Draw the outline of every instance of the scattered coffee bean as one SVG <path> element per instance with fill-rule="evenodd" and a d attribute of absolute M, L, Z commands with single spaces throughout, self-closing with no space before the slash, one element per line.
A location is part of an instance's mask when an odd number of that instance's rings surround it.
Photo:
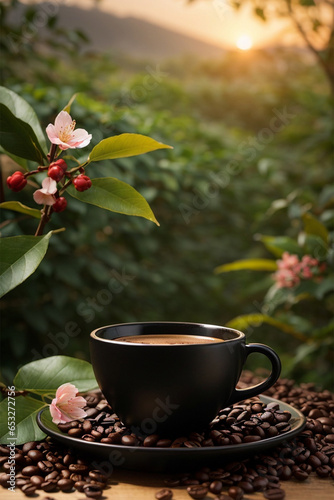
<path fill-rule="evenodd" d="M 187 492 L 190 497 L 196 500 L 199 500 L 204 499 L 208 492 L 208 488 L 202 485 L 198 485 L 192 485 L 187 487 Z"/>
<path fill-rule="evenodd" d="M 244 498 L 244 493 L 243 489 L 237 486 L 233 486 L 235 487 L 230 487 L 228 491 L 229 496 L 235 500 L 242 500 L 243 496 Z"/>
<path fill-rule="evenodd" d="M 91 483 L 84 485 L 83 487 L 83 491 L 87 497 L 92 498 L 98 498 L 102 496 L 102 489 L 97 485 L 95 485 Z"/>
<path fill-rule="evenodd" d="M 158 500 L 168 500 L 172 499 L 173 495 L 173 492 L 169 489 L 161 489 L 155 494 L 155 498 Z"/>

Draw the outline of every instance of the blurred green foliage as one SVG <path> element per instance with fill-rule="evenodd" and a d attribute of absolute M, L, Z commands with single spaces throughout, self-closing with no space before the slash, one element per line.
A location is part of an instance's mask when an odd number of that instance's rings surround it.
<path fill-rule="evenodd" d="M 90 331 L 103 325 L 120 322 L 166 320 L 224 324 L 238 315 L 252 313 L 262 302 L 272 279 L 266 274 L 240 273 L 218 276 L 213 273 L 215 266 L 242 258 L 267 258 L 271 256 L 259 241 L 259 234 L 297 236 L 301 206 L 318 214 L 323 202 L 327 208 L 322 221 L 332 232 L 333 194 L 327 188 L 333 180 L 331 165 L 331 103 L 324 74 L 302 51 L 275 49 L 248 53 L 228 52 L 218 61 L 198 61 L 188 58 L 160 63 L 127 59 L 81 51 L 73 34 L 56 47 L 40 42 L 38 32 L 32 38 L 18 40 L 20 51 L 7 43 L 11 30 L 7 28 L 3 44 L 2 83 L 24 97 L 33 107 L 46 126 L 75 92 L 79 92 L 71 114 L 93 137 L 93 146 L 104 137 L 123 132 L 141 133 L 175 146 L 173 150 L 91 165 L 87 174 L 95 177 L 114 176 L 131 184 L 148 200 L 161 226 L 157 227 L 144 220 L 109 213 L 71 198 L 66 211 L 53 217 L 49 229 L 61 228 L 66 217 L 67 231 L 53 237 L 46 257 L 34 275 L 2 300 L 2 364 L 4 377 L 9 379 L 21 364 L 39 357 L 62 354 L 89 359 L 88 336 Z M 283 373 L 306 381 L 307 373 L 292 369 L 299 341 L 269 325 L 263 325 L 248 334 L 248 341 L 270 344 L 283 358 Z M 3 217 L 12 221 L 2 225 L 2 235 L 34 234 L 36 222 L 6 210 Z M 316 368 L 312 375 L 317 383 L 330 385 L 330 377 L 324 380 L 324 367 L 328 370 L 328 355 L 326 351 L 306 354 Z M 310 325 L 323 313 L 306 305 L 300 313 Z M 33 206 L 32 187 L 22 192 L 20 202 Z M 3 179 L 17 167 L 2 159 Z M 278 199 L 290 201 L 277 210 Z M 6 201 L 15 198 L 5 188 Z M 50 29 L 58 29 L 55 20 Z"/>

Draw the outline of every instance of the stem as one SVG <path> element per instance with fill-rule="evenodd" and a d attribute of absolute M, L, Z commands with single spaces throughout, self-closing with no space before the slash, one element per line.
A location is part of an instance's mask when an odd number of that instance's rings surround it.
<path fill-rule="evenodd" d="M 57 149 L 57 145 L 56 144 L 52 144 L 51 146 L 49 156 L 48 154 L 49 163 L 52 163 L 54 160 L 56 153 Z"/>
<path fill-rule="evenodd" d="M 42 211 L 42 216 L 35 234 L 35 236 L 39 236 L 43 234 L 44 228 L 45 226 L 49 221 L 53 210 L 51 205 L 45 205 Z"/>

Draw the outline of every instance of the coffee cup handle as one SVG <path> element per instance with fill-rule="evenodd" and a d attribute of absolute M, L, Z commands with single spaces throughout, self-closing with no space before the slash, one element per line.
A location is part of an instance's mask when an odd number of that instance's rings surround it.
<path fill-rule="evenodd" d="M 269 376 L 266 380 L 256 385 L 246 389 L 234 389 L 234 390 L 228 402 L 229 406 L 237 402 L 256 396 L 270 388 L 278 379 L 281 371 L 281 362 L 279 356 L 269 347 L 265 345 L 261 344 L 249 344 L 245 346 L 246 350 L 245 352 L 246 354 L 244 362 L 250 354 L 255 352 L 264 354 L 270 360 L 272 368 L 271 374 Z"/>

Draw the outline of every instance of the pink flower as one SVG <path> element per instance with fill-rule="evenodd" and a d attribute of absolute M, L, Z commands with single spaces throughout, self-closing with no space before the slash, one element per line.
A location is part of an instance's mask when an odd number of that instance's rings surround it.
<path fill-rule="evenodd" d="M 318 260 L 309 255 L 304 255 L 300 261 L 298 256 L 287 252 L 283 252 L 282 259 L 277 261 L 278 270 L 273 276 L 276 282 L 277 288 L 292 288 L 298 285 L 302 279 L 310 279 L 315 278 L 320 274 L 326 270 L 326 264 L 320 264 Z"/>
<path fill-rule="evenodd" d="M 52 179 L 48 177 L 47 177 L 43 180 L 42 184 L 42 188 L 37 190 L 33 193 L 33 197 L 36 203 L 40 204 L 49 205 L 53 205 L 56 201 L 54 196 L 53 196 L 57 191 L 57 182 Z"/>
<path fill-rule="evenodd" d="M 86 413 L 82 408 L 86 406 L 86 401 L 82 396 L 77 396 L 78 390 L 73 384 L 69 383 L 65 383 L 57 389 L 56 396 L 53 400 L 50 406 L 50 412 L 52 417 L 52 421 L 56 424 L 69 422 L 78 419 L 86 417 Z"/>
<path fill-rule="evenodd" d="M 61 111 L 56 117 L 54 125 L 50 123 L 47 127 L 46 130 L 48 137 L 51 143 L 58 145 L 61 150 L 64 150 L 78 148 L 82 148 L 88 145 L 92 137 L 93 136 L 83 129 L 74 130 L 76 123 L 66 111 Z"/>

